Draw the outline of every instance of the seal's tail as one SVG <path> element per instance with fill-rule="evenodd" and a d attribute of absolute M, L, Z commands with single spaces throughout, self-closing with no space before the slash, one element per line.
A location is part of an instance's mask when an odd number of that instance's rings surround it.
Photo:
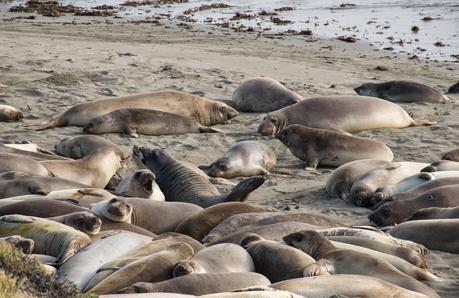
<path fill-rule="evenodd" d="M 202 133 L 221 133 L 221 131 L 214 129 L 210 127 L 204 126 L 203 126 L 199 128 L 199 132 Z"/>
<path fill-rule="evenodd" d="M 409 126 L 428 126 L 433 125 L 437 123 L 436 121 L 431 121 L 423 119 L 414 119 L 414 121 L 412 125 Z"/>
<path fill-rule="evenodd" d="M 37 124 L 23 124 L 23 127 L 29 128 L 38 131 L 43 130 L 51 128 L 63 126 L 67 124 L 67 121 L 66 121 L 62 118 L 59 117 L 48 122 L 45 122 Z"/>
<path fill-rule="evenodd" d="M 243 180 L 233 188 L 231 192 L 227 197 L 225 201 L 244 201 L 248 198 L 249 194 L 255 190 L 259 187 L 267 180 L 267 176 L 254 176 L 256 177 L 251 177 Z"/>

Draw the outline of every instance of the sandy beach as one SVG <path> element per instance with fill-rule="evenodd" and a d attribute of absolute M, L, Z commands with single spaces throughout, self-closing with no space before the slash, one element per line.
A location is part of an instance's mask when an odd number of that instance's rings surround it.
<path fill-rule="evenodd" d="M 324 95 L 355 95 L 353 88 L 364 82 L 404 79 L 423 83 L 444 92 L 459 79 L 459 62 L 432 62 L 400 56 L 376 49 L 364 42 L 346 43 L 338 40 L 322 39 L 309 43 L 304 36 L 263 36 L 257 33 L 242 33 L 218 30 L 191 30 L 145 23 L 133 24 L 107 21 L 95 18 L 97 22 L 81 19 L 72 24 L 62 24 L 72 21 L 64 18 L 51 21 L 43 17 L 35 20 L 8 20 L 10 16 L 2 15 L 0 23 L 0 104 L 10 104 L 23 110 L 25 115 L 23 123 L 39 123 L 56 116 L 75 104 L 96 99 L 164 89 L 180 90 L 216 100 L 229 99 L 239 83 L 251 77 L 262 76 L 274 78 L 305 97 Z M 280 141 L 259 135 L 255 131 L 265 114 L 243 114 L 230 124 L 216 127 L 224 133 L 214 134 L 194 134 L 152 137 L 129 138 L 114 134 L 103 135 L 128 151 L 135 145 L 166 149 L 174 157 L 197 165 L 208 164 L 220 156 L 231 145 L 240 140 L 257 139 L 270 145 L 277 150 L 278 163 L 267 182 L 250 196 L 248 202 L 281 210 L 318 212 L 335 218 L 346 224 L 368 225 L 367 216 L 370 210 L 349 205 L 341 200 L 329 197 L 324 188 L 325 182 L 332 169 L 305 170 L 303 162 L 294 157 Z M 439 159 L 442 153 L 459 147 L 459 95 L 448 95 L 456 101 L 445 104 L 405 104 L 401 105 L 415 118 L 437 121 L 433 126 L 365 131 L 357 134 L 385 142 L 394 152 L 396 161 L 410 161 L 431 162 Z M 0 123 L 0 141 L 7 142 L 29 140 L 51 151 L 60 139 L 81 134 L 81 127 L 65 127 L 36 132 L 25 128 L 19 123 Z M 456 297 L 459 290 L 459 256 L 452 254 L 432 251 L 427 258 L 428 264 L 444 281 L 431 285 L 443 297 Z M 376 70 L 376 66 L 383 66 L 384 71 Z"/>

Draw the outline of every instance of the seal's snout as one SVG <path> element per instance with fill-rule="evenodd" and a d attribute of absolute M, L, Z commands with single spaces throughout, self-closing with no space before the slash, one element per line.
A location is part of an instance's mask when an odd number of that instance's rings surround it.
<path fill-rule="evenodd" d="M 437 170 L 437 168 L 435 166 L 431 165 L 430 165 L 426 167 L 421 170 L 421 172 L 436 172 Z"/>
<path fill-rule="evenodd" d="M 352 198 L 354 202 L 355 205 L 362 207 L 366 207 L 370 205 L 369 198 L 370 200 L 370 198 L 369 194 L 365 191 L 360 191 L 356 193 L 355 193 Z"/>
<path fill-rule="evenodd" d="M 377 226 L 381 226 L 383 225 L 383 221 L 382 220 L 378 214 L 378 212 L 376 211 L 372 213 L 368 216 L 369 221 L 377 225 Z"/>
<path fill-rule="evenodd" d="M 357 94 L 361 94 L 361 91 L 362 87 L 360 86 L 358 87 L 357 87 L 353 89 Z"/>
<path fill-rule="evenodd" d="M 92 129 L 94 128 L 94 124 L 93 123 L 89 123 L 83 128 L 83 132 L 86 133 L 91 133 Z"/>

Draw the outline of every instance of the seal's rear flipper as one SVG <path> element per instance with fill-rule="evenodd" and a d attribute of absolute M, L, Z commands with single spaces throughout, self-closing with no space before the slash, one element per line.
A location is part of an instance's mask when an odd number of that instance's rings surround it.
<path fill-rule="evenodd" d="M 423 119 L 414 119 L 414 123 L 411 125 L 409 126 L 428 126 L 433 125 L 437 123 L 436 121 L 431 121 Z"/>
<path fill-rule="evenodd" d="M 248 197 L 248 195 L 259 187 L 267 180 L 267 176 L 254 176 L 256 177 L 251 177 L 243 180 L 233 188 L 231 192 L 227 197 L 225 201 L 245 201 Z"/>

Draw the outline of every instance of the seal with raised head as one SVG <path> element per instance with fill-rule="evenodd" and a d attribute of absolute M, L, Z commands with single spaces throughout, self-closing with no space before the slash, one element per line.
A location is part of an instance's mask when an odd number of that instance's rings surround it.
<path fill-rule="evenodd" d="M 426 85 L 411 81 L 386 81 L 388 82 L 376 83 L 365 83 L 354 89 L 354 91 L 360 95 L 381 98 L 393 102 L 402 102 L 406 103 L 417 102 L 442 103 L 450 101 L 451 99 L 432 88 Z"/>
<path fill-rule="evenodd" d="M 424 172 L 428 172 L 447 171 L 459 171 L 459 162 L 448 160 L 439 160 L 441 161 L 436 161 L 432 163 L 428 166 L 422 169 L 421 171 Z"/>
<path fill-rule="evenodd" d="M 442 156 L 442 160 L 449 160 L 459 162 L 459 149 L 457 149 L 447 152 Z"/>
<path fill-rule="evenodd" d="M 0 104 L 0 122 L 12 122 L 21 120 L 23 117 L 23 112 L 17 108 L 14 107 L 9 105 Z"/>
<path fill-rule="evenodd" d="M 351 188 L 354 182 L 363 174 L 379 166 L 387 164 L 389 162 L 382 160 L 355 160 L 357 161 L 350 162 L 343 165 L 334 170 L 331 175 L 327 179 L 325 188 L 328 194 L 333 197 L 337 197 L 344 200 L 344 201 L 348 202 L 351 194 Z"/>
<path fill-rule="evenodd" d="M 240 245 L 245 248 L 252 258 L 257 272 L 262 274 L 268 278 L 272 283 L 295 278 L 302 277 L 304 269 L 309 265 L 315 262 L 313 258 L 300 250 L 291 247 L 282 243 L 265 239 L 262 237 L 254 233 L 247 233 L 242 239 Z"/>
<path fill-rule="evenodd" d="M 251 257 L 247 251 L 238 245 L 229 243 L 224 243 L 208 247 L 196 253 L 191 259 L 178 262 L 174 267 L 173 272 L 173 277 L 175 277 L 192 274 L 207 273 L 247 272 L 255 272 L 255 266 Z"/>
<path fill-rule="evenodd" d="M 83 132 L 90 134 L 121 133 L 137 138 L 140 135 L 150 135 L 155 136 L 194 133 L 215 133 L 219 131 L 209 127 L 204 126 L 188 117 L 177 114 L 148 109 L 142 109 L 130 108 L 128 109 L 119 109 L 114 111 L 94 118 L 83 128 Z"/>
<path fill-rule="evenodd" d="M 56 127 L 73 125 L 74 126 L 85 126 L 94 118 L 114 111 L 118 109 L 135 108 L 149 109 L 178 114 L 192 119 L 202 125 L 208 126 L 216 124 L 225 124 L 238 115 L 237 111 L 229 106 L 221 102 L 215 101 L 183 92 L 170 90 L 164 90 L 148 93 L 131 95 L 120 97 L 96 100 L 78 104 L 69 109 L 60 116 L 46 123 L 35 125 L 27 125 L 30 127 L 35 127 L 36 131 Z"/>
<path fill-rule="evenodd" d="M 109 148 L 116 149 L 120 150 L 119 147 L 109 140 L 97 135 L 82 135 L 60 140 L 55 146 L 55 152 L 59 155 L 74 159 L 80 159 L 85 157 L 96 151 L 101 148 Z"/>
<path fill-rule="evenodd" d="M 293 124 L 297 124 L 313 128 L 334 129 L 352 132 L 380 128 L 402 128 L 411 126 L 426 125 L 430 125 L 434 123 L 426 120 L 415 120 L 411 118 L 405 110 L 396 104 L 380 99 L 372 97 L 354 96 L 325 96 L 305 99 L 300 102 L 270 113 L 265 116 L 258 129 L 261 134 L 274 136 L 288 126 Z"/>
<path fill-rule="evenodd" d="M 164 195 L 159 187 L 155 181 L 156 177 L 150 170 L 146 169 L 142 169 L 123 178 L 116 188 L 116 192 L 120 194 L 125 196 L 141 198 L 145 198 L 157 201 L 165 201 Z"/>
<path fill-rule="evenodd" d="M 415 212 L 421 209 L 431 207 L 455 207 L 459 205 L 459 196 L 457 196 L 459 189 L 459 184 L 438 187 L 423 193 L 418 196 L 401 200 L 396 199 L 397 195 L 391 197 L 384 201 L 385 202 L 377 207 L 368 217 L 370 221 L 380 226 L 390 225 L 399 223 L 408 218 Z"/>
<path fill-rule="evenodd" d="M 56 176 L 66 179 L 80 182 L 92 187 L 99 188 L 105 188 L 110 180 L 123 165 L 123 153 L 115 149 L 107 148 L 102 148 L 81 159 L 77 160 L 63 161 L 59 160 L 51 161 L 40 161 L 41 164 Z"/>
<path fill-rule="evenodd" d="M 195 204 L 205 208 L 220 203 L 234 201 L 245 201 L 248 197 L 250 193 L 259 187 L 265 182 L 266 178 L 261 176 L 251 177 L 243 180 L 237 185 L 232 190 L 229 194 L 220 194 L 216 187 L 210 183 L 208 179 L 197 173 L 192 169 L 176 160 L 165 151 L 161 149 L 151 149 L 143 147 L 142 148 L 134 147 L 134 153 L 142 157 L 142 161 L 156 176 L 156 181 L 163 192 L 167 201 L 174 201 L 185 202 Z"/>
<path fill-rule="evenodd" d="M 164 292 L 188 294 L 200 296 L 207 294 L 224 292 L 237 290 L 242 288 L 260 286 L 267 286 L 271 284 L 267 278 L 260 274 L 252 272 L 231 272 L 229 273 L 212 273 L 194 274 L 182 276 L 161 282 L 155 283 L 140 282 L 136 283 L 131 286 L 124 289 L 119 293 L 141 293 Z"/>
<path fill-rule="evenodd" d="M 391 235 L 398 238 L 412 241 L 419 243 L 432 250 L 439 250 L 451 253 L 458 254 L 459 252 L 459 219 L 430 219 L 426 220 L 420 220 L 404 222 L 386 231 Z"/>
<path fill-rule="evenodd" d="M 241 202 L 228 202 L 215 205 L 207 208 L 187 218 L 179 224 L 175 230 L 178 233 L 187 235 L 199 241 L 201 241 L 208 233 L 212 229 L 229 217 L 236 214 L 254 212 L 266 212 L 265 208 L 255 206 Z"/>
<path fill-rule="evenodd" d="M 384 160 L 389 162 L 393 160 L 393 154 L 390 148 L 382 142 L 366 138 L 343 134 L 331 130 L 305 127 L 300 125 L 289 125 L 279 133 L 276 136 L 283 144 L 289 148 L 293 155 L 305 162 L 308 169 L 316 169 L 318 165 L 325 166 L 333 166 L 337 167 L 356 160 L 367 159 L 373 159 Z"/>
<path fill-rule="evenodd" d="M 371 255 L 344 249 L 338 249 L 324 236 L 318 232 L 305 230 L 306 231 L 297 232 L 287 235 L 283 239 L 286 243 L 307 253 L 318 261 L 307 266 L 303 272 L 304 276 L 313 276 L 320 275 L 325 272 L 333 274 L 357 274 L 370 276 L 378 278 L 415 292 L 422 293 L 431 297 L 439 297 L 434 290 L 417 280 L 403 273 L 387 262 L 380 259 L 376 258 Z"/>
<path fill-rule="evenodd" d="M 46 219 L 35 217 L 14 214 L 12 215 L 5 215 L 0 217 L 0 237 L 17 235 L 34 240 L 34 253 L 50 255 L 56 257 L 58 262 L 63 263 L 68 259 L 91 243 L 90 238 L 85 234 L 81 232 L 63 224 Z"/>
<path fill-rule="evenodd" d="M 47 218 L 47 219 L 64 224 L 73 228 L 89 235 L 97 235 L 101 228 L 102 222 L 97 216 L 92 213 L 88 211 L 82 211 L 59 216 L 51 217 Z"/>
<path fill-rule="evenodd" d="M 424 208 L 419 210 L 415 212 L 409 217 L 404 221 L 431 219 L 459 219 L 459 206 L 455 206 L 457 207 L 442 208 L 438 207 L 434 207 Z"/>
<path fill-rule="evenodd" d="M 290 90 L 279 82 L 271 78 L 255 77 L 256 78 L 251 78 L 241 83 L 235 90 L 232 95 L 232 101 L 238 111 L 245 112 L 271 112 L 296 103 L 302 100 L 302 96 Z"/>
<path fill-rule="evenodd" d="M 206 174 L 212 177 L 217 177 L 230 178 L 244 176 L 253 176 L 267 174 L 275 166 L 277 161 L 275 152 L 271 147 L 258 141 L 244 141 L 236 143 L 232 146 L 224 153 L 222 157 L 213 162 L 208 166 L 199 166 Z"/>

